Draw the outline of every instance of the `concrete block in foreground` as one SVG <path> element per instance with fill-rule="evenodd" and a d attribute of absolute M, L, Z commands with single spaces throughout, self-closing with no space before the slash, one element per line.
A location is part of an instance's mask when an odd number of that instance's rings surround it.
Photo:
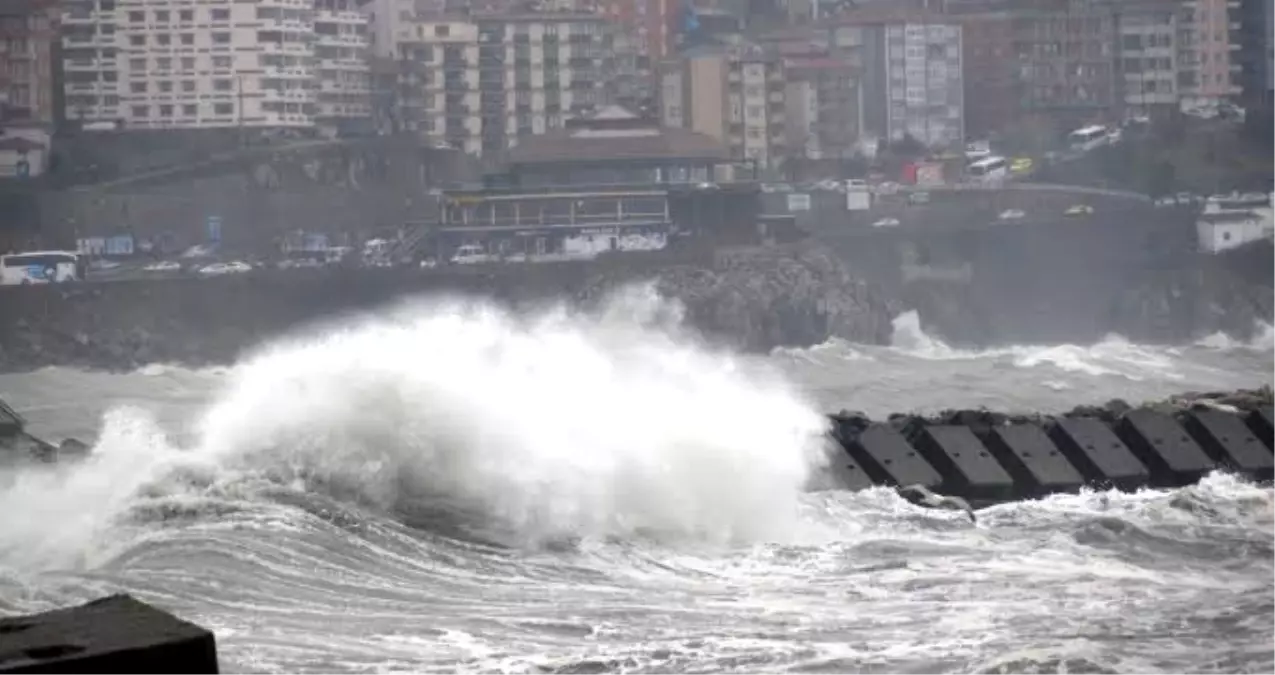
<path fill-rule="evenodd" d="M 916 448 L 945 477 L 944 492 L 972 499 L 1008 500 L 1016 497 L 1016 487 L 1013 480 L 969 427 L 953 425 L 936 425 L 923 428 L 916 439 Z"/>
<path fill-rule="evenodd" d="M 1217 410 L 1196 410 L 1185 414 L 1184 425 L 1189 433 L 1214 460 L 1231 470 L 1250 479 L 1259 480 L 1271 480 L 1275 459 L 1270 451 L 1237 415 Z"/>
<path fill-rule="evenodd" d="M 0 673 L 219 673 L 213 632 L 146 604 L 128 595 L 113 595 L 81 605 L 28 616 L 0 618 Z"/>
<path fill-rule="evenodd" d="M 873 424 L 847 442 L 843 441 L 845 449 L 865 468 L 876 484 L 897 486 L 920 485 L 930 488 L 936 487 L 942 483 L 942 477 L 907 441 L 897 430 L 883 424 Z"/>
<path fill-rule="evenodd" d="M 1061 492 L 1076 491 L 1084 484 L 1084 478 L 1060 452 L 1040 427 L 1034 424 L 1016 424 L 993 429 L 986 435 L 985 445 L 1016 481 L 1029 495 L 1038 496 Z"/>
<path fill-rule="evenodd" d="M 1273 410 L 1271 406 L 1265 406 L 1251 412 L 1246 419 L 1249 427 L 1257 437 L 1265 443 L 1267 448 L 1271 450 L 1275 439 L 1275 426 L 1273 426 Z"/>
<path fill-rule="evenodd" d="M 1109 426 L 1099 419 L 1091 417 L 1064 417 L 1056 420 L 1049 428 L 1049 436 L 1059 449 L 1085 477 L 1087 483 L 1099 487 L 1109 486 L 1124 489 L 1134 489 L 1149 484 L 1150 476 L 1148 469 L 1140 462 Z"/>
<path fill-rule="evenodd" d="M 1116 429 L 1117 433 L 1129 448 L 1151 470 L 1153 486 L 1178 487 L 1193 483 L 1219 466 L 1191 437 L 1174 418 L 1164 413 L 1148 409 L 1130 410 L 1118 423 Z"/>

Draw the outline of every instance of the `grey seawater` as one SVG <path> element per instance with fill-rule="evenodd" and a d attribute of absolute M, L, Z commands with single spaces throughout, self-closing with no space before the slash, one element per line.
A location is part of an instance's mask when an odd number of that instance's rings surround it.
<path fill-rule="evenodd" d="M 638 303 L 596 319 L 554 314 L 524 321 L 488 308 L 423 307 L 275 346 L 233 368 L 200 370 L 158 365 L 123 375 L 56 369 L 0 377 L 0 395 L 17 405 L 40 435 L 96 438 L 95 454 L 82 465 L 0 470 L 0 614 L 39 611 L 124 589 L 216 630 L 226 672 L 499 671 L 632 672 L 1269 672 L 1275 667 L 1273 491 L 1217 475 L 1184 490 L 1081 494 L 992 507 L 974 527 L 957 515 L 919 510 L 884 491 L 807 493 L 803 482 L 819 463 L 821 412 L 846 407 L 871 413 L 981 405 L 1003 409 L 1058 409 L 1120 397 L 1134 402 L 1185 391 L 1270 384 L 1275 361 L 1268 334 L 1246 345 L 1219 336 L 1175 348 L 1132 345 L 1114 337 L 1089 347 L 1066 345 L 960 352 L 919 331 L 915 315 L 899 317 L 893 347 L 830 344 L 751 360 L 694 346 L 659 321 L 660 309 Z"/>

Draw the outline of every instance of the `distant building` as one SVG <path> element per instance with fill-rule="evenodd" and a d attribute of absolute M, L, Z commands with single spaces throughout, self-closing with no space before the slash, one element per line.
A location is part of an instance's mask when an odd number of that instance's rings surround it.
<path fill-rule="evenodd" d="M 1183 32 L 1191 30 L 1189 19 L 1182 14 L 1179 2 L 1159 0 L 1133 0 L 1115 6 L 1115 17 L 1117 28 L 1117 69 L 1120 74 L 1119 84 L 1124 110 L 1135 114 L 1148 115 L 1176 108 L 1180 100 L 1180 88 L 1190 87 L 1188 79 L 1182 76 L 1193 59 L 1190 46 L 1195 40 L 1181 36 Z"/>
<path fill-rule="evenodd" d="M 863 100 L 861 127 L 864 134 L 890 141 L 897 141 L 909 136 L 929 147 L 950 147 L 962 144 L 965 137 L 965 100 L 962 58 L 962 25 L 957 19 L 933 13 L 884 9 L 880 11 L 849 11 L 830 20 L 830 42 L 834 51 L 844 55 L 860 72 Z"/>
<path fill-rule="evenodd" d="M 6 0 L 0 3 L 0 127 L 10 125 L 51 127 L 57 120 L 56 66 L 54 62 L 57 43 L 58 10 L 56 0 Z"/>
<path fill-rule="evenodd" d="M 677 58 L 665 63 L 660 74 L 661 118 L 666 126 L 687 128 L 713 137 L 726 144 L 733 158 L 752 161 L 762 168 L 778 169 L 788 155 L 785 94 L 785 74 L 783 60 L 772 52 L 749 42 L 729 45 L 705 45 L 685 51 Z"/>
<path fill-rule="evenodd" d="M 1244 36 L 1240 19 L 1241 3 L 1237 0 L 1182 0 L 1180 16 L 1183 41 L 1181 48 L 1182 61 L 1180 77 L 1182 102 L 1187 105 L 1210 105 L 1242 94 L 1240 53 Z"/>
<path fill-rule="evenodd" d="M 1269 106 L 1271 102 L 1272 78 L 1272 61 L 1275 57 L 1271 41 L 1275 17 L 1271 14 L 1275 5 L 1275 0 L 1239 0 L 1238 5 L 1230 8 L 1231 22 L 1239 26 L 1230 32 L 1232 40 L 1238 40 L 1239 48 L 1231 55 L 1233 62 L 1240 67 L 1233 77 L 1241 89 L 1241 98 L 1245 106 Z"/>
<path fill-rule="evenodd" d="M 359 0 L 262 0 L 253 3 L 180 0 L 63 0 L 62 54 L 67 118 L 88 125 L 114 124 L 130 129 L 190 129 L 240 126 L 251 127 L 334 128 L 370 118 L 370 74 L 366 57 L 368 38 L 366 20 L 359 10 Z"/>
<path fill-rule="evenodd" d="M 1017 60 L 1014 27 L 1014 14 L 1004 11 L 994 11 L 961 16 L 965 127 L 968 138 L 985 139 L 991 134 L 1007 127 L 1018 118 L 1020 109 L 1019 64 Z"/>
<path fill-rule="evenodd" d="M 562 127 L 567 116 L 589 111 L 609 100 L 608 78 L 614 73 L 609 25 L 596 13 L 499 14 L 465 17 L 404 13 L 375 13 L 373 18 L 378 70 L 392 90 L 385 94 L 388 118 L 426 138 L 486 159 L 499 160 L 499 155 L 517 144 L 518 139 Z"/>

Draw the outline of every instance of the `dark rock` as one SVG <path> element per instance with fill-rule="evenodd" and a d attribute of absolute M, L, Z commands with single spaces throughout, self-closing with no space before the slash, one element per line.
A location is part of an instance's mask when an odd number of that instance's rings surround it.
<path fill-rule="evenodd" d="M 126 595 L 114 595 L 81 605 L 29 616 L 0 619 L 0 673 L 60 673 L 64 672 L 135 673 L 219 673 L 214 635 L 209 631 Z"/>

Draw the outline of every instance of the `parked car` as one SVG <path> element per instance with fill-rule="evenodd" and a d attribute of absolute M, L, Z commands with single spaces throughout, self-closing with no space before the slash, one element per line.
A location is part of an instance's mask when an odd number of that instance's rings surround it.
<path fill-rule="evenodd" d="M 147 265 L 143 267 L 143 271 L 152 272 L 177 272 L 182 270 L 182 264 L 176 261 L 159 261 Z"/>
<path fill-rule="evenodd" d="M 198 273 L 204 276 L 217 276 L 231 274 L 237 274 L 249 272 L 253 270 L 252 266 L 244 262 L 235 261 L 225 262 L 213 263 L 199 268 Z"/>
<path fill-rule="evenodd" d="M 1073 216 L 1092 215 L 1094 211 L 1093 207 L 1085 204 L 1078 204 L 1068 207 L 1064 213 L 1068 216 Z"/>
<path fill-rule="evenodd" d="M 1019 209 L 1009 209 L 1002 212 L 998 215 L 998 220 L 1016 220 L 1024 218 L 1026 216 L 1025 212 Z"/>
<path fill-rule="evenodd" d="M 886 218 L 882 218 L 872 223 L 872 227 L 877 228 L 881 228 L 896 227 L 900 225 L 900 221 L 895 218 L 888 217 Z"/>

